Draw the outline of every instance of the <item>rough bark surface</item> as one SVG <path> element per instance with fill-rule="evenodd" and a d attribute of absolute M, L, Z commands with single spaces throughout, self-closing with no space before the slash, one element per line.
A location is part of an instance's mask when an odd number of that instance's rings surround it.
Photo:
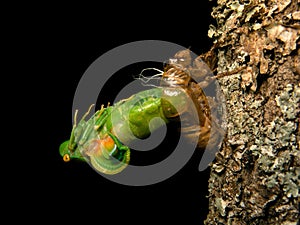
<path fill-rule="evenodd" d="M 217 73 L 233 70 L 243 66 L 247 66 L 242 71 L 234 75 L 223 77 L 218 80 L 226 100 L 228 117 L 227 124 L 227 134 L 222 146 L 211 166 L 211 173 L 209 183 L 209 213 L 204 224 L 297 224 L 299 219 L 300 181 L 300 130 L 299 126 L 300 104 L 300 52 L 299 48 L 300 22 L 299 0 L 217 0 L 217 6 L 213 8 L 212 16 L 216 21 L 216 25 L 211 25 L 208 34 L 216 43 L 215 51 L 217 55 Z"/>

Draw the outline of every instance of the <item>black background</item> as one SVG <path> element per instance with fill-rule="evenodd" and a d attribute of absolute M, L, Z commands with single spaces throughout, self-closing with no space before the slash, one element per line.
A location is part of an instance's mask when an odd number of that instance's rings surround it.
<path fill-rule="evenodd" d="M 25 165 L 18 169 L 15 177 L 9 177 L 15 181 L 14 185 L 18 190 L 12 209 L 18 211 L 22 208 L 26 212 L 22 218 L 31 221 L 40 221 L 40 219 L 57 223 L 67 222 L 69 224 L 82 220 L 88 224 L 94 221 L 100 224 L 109 224 L 128 223 L 135 224 L 154 223 L 158 224 L 167 223 L 202 224 L 208 211 L 207 189 L 209 174 L 208 169 L 202 172 L 198 172 L 198 166 L 202 156 L 196 153 L 185 166 L 176 174 L 167 180 L 153 185 L 137 187 L 118 184 L 106 179 L 93 170 L 88 164 L 74 162 L 64 163 L 58 152 L 59 144 L 69 138 L 72 126 L 72 103 L 74 94 L 81 77 L 90 65 L 100 56 L 111 49 L 133 41 L 146 40 L 162 40 L 176 43 L 190 49 L 198 55 L 208 50 L 213 42 L 207 37 L 208 25 L 213 22 L 210 16 L 212 4 L 201 3 L 194 13 L 187 10 L 196 6 L 179 6 L 172 10 L 155 8 L 150 14 L 144 14 L 142 9 L 120 16 L 116 12 L 103 16 L 105 8 L 100 7 L 98 12 L 91 18 L 84 16 L 80 10 L 74 11 L 67 8 L 62 9 L 54 8 L 46 12 L 41 11 L 35 12 L 24 20 L 20 19 L 16 24 L 21 28 L 17 33 L 16 45 L 23 47 L 19 57 L 26 62 L 19 67 L 28 74 L 20 77 L 19 83 L 23 88 L 19 96 L 18 107 L 24 109 L 27 123 L 18 131 L 29 137 L 23 143 L 25 151 L 21 151 L 18 157 Z M 123 73 L 124 81 L 132 79 L 132 74 Z M 139 18 L 150 18 L 147 22 Z"/>

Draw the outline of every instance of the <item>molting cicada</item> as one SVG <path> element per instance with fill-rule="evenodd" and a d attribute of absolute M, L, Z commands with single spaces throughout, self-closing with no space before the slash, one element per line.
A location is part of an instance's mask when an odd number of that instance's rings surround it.
<path fill-rule="evenodd" d="M 142 139 L 148 137 L 152 130 L 158 129 L 163 123 L 152 123 L 150 129 L 149 124 L 152 119 L 158 117 L 162 119 L 165 123 L 171 123 L 180 119 L 181 125 L 181 131 L 187 139 L 193 140 L 197 139 L 197 148 L 202 149 L 208 148 L 209 142 L 220 142 L 223 130 L 219 124 L 217 113 L 218 105 L 214 104 L 214 97 L 208 97 L 203 89 L 210 85 L 213 78 L 208 66 L 198 57 L 193 60 L 189 50 L 184 50 L 176 53 L 166 64 L 163 71 L 159 74 L 160 85 L 138 93 L 113 105 L 105 107 L 102 105 L 101 109 L 97 111 L 87 120 L 86 119 L 93 105 L 77 124 L 77 110 L 75 114 L 73 129 L 69 140 L 62 143 L 59 149 L 61 155 L 66 162 L 72 159 L 77 159 L 87 161 L 98 171 L 105 174 L 115 174 L 121 172 L 130 163 L 130 148 L 125 143 L 129 143 L 137 139 Z M 197 113 L 192 113 L 191 105 L 196 108 Z"/>

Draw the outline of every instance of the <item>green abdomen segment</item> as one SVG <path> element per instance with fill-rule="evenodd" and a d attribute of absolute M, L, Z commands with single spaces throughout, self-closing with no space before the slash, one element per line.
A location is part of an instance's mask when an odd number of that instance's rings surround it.
<path fill-rule="evenodd" d="M 153 119 L 158 118 L 162 119 L 166 123 L 168 122 L 165 117 L 162 110 L 161 103 L 161 98 L 157 98 L 150 96 L 152 97 L 141 99 L 140 101 L 136 102 L 132 108 L 129 113 L 129 125 L 132 132 L 134 136 L 141 139 L 146 138 L 150 135 L 151 131 L 149 130 L 154 130 L 155 130 L 161 126 L 161 123 L 155 123 Z M 151 124 L 151 129 L 150 128 L 150 122 Z"/>
<path fill-rule="evenodd" d="M 111 127 L 112 132 L 125 145 L 130 143 L 138 138 L 141 139 L 147 138 L 151 133 L 153 131 L 161 127 L 163 123 L 169 123 L 170 119 L 177 118 L 182 111 L 186 110 L 187 100 L 187 96 L 184 90 L 179 88 L 156 88 L 140 92 L 126 100 L 118 103 L 113 107 L 115 107 L 111 114 L 109 127 Z M 162 120 L 152 120 L 155 118 L 159 118 Z"/>
<path fill-rule="evenodd" d="M 151 123 L 151 130 L 149 125 L 151 120 L 155 118 L 161 118 L 166 124 L 168 121 L 164 115 L 161 103 L 162 88 L 154 88 L 154 89 L 143 91 L 137 94 L 132 96 L 125 101 L 118 103 L 114 106 L 115 108 L 111 114 L 111 123 L 112 133 L 118 137 L 118 138 L 123 144 L 128 145 L 137 138 L 142 139 L 147 138 L 153 130 L 157 129 L 162 126 L 162 123 Z"/>

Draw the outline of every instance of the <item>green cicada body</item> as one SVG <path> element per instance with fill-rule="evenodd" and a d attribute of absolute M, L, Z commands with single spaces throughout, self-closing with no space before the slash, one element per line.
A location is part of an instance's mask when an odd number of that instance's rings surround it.
<path fill-rule="evenodd" d="M 166 89 L 160 88 L 154 88 L 149 90 L 143 91 L 136 94 L 125 100 L 119 102 L 112 106 L 104 107 L 97 111 L 87 121 L 86 118 L 90 112 L 91 107 L 79 122 L 77 126 L 76 121 L 76 113 L 74 119 L 75 123 L 72 130 L 70 140 L 63 143 L 60 147 L 60 153 L 63 157 L 64 161 L 68 161 L 71 159 L 78 159 L 87 161 L 91 164 L 93 168 L 100 172 L 107 174 L 114 174 L 123 170 L 128 164 L 130 160 L 130 149 L 124 143 L 128 144 L 137 139 L 143 139 L 149 136 L 151 132 L 160 127 L 163 123 L 159 122 L 149 123 L 155 118 L 163 119 L 164 123 L 168 123 L 172 117 L 176 117 L 180 108 L 183 110 L 182 104 L 187 97 L 184 91 L 177 88 L 175 97 L 167 99 L 162 97 Z"/>
<path fill-rule="evenodd" d="M 161 81 L 159 87 L 154 88 L 137 93 L 127 99 L 122 100 L 111 106 L 103 107 L 97 111 L 88 119 L 86 118 L 90 112 L 91 108 L 88 111 L 77 124 L 77 110 L 75 115 L 73 128 L 71 134 L 70 140 L 62 143 L 59 150 L 65 162 L 71 159 L 78 159 L 88 162 L 96 171 L 107 174 L 115 174 L 121 172 L 130 163 L 130 151 L 129 144 L 135 140 L 147 138 L 154 130 L 162 126 L 162 124 L 180 120 L 181 124 L 181 131 L 187 139 L 196 140 L 198 149 L 205 149 L 210 139 L 214 137 L 217 142 L 222 131 L 212 118 L 211 108 L 209 106 L 208 99 L 200 87 L 206 82 L 205 77 L 208 69 L 205 70 L 200 59 L 195 59 L 193 67 L 189 67 L 191 60 L 189 50 L 185 50 L 177 53 L 170 63 L 169 62 L 160 75 Z M 203 83 L 197 83 L 191 76 L 203 79 Z M 155 118 L 161 118 L 157 122 L 153 122 Z M 213 125 L 217 129 L 210 129 Z"/>

